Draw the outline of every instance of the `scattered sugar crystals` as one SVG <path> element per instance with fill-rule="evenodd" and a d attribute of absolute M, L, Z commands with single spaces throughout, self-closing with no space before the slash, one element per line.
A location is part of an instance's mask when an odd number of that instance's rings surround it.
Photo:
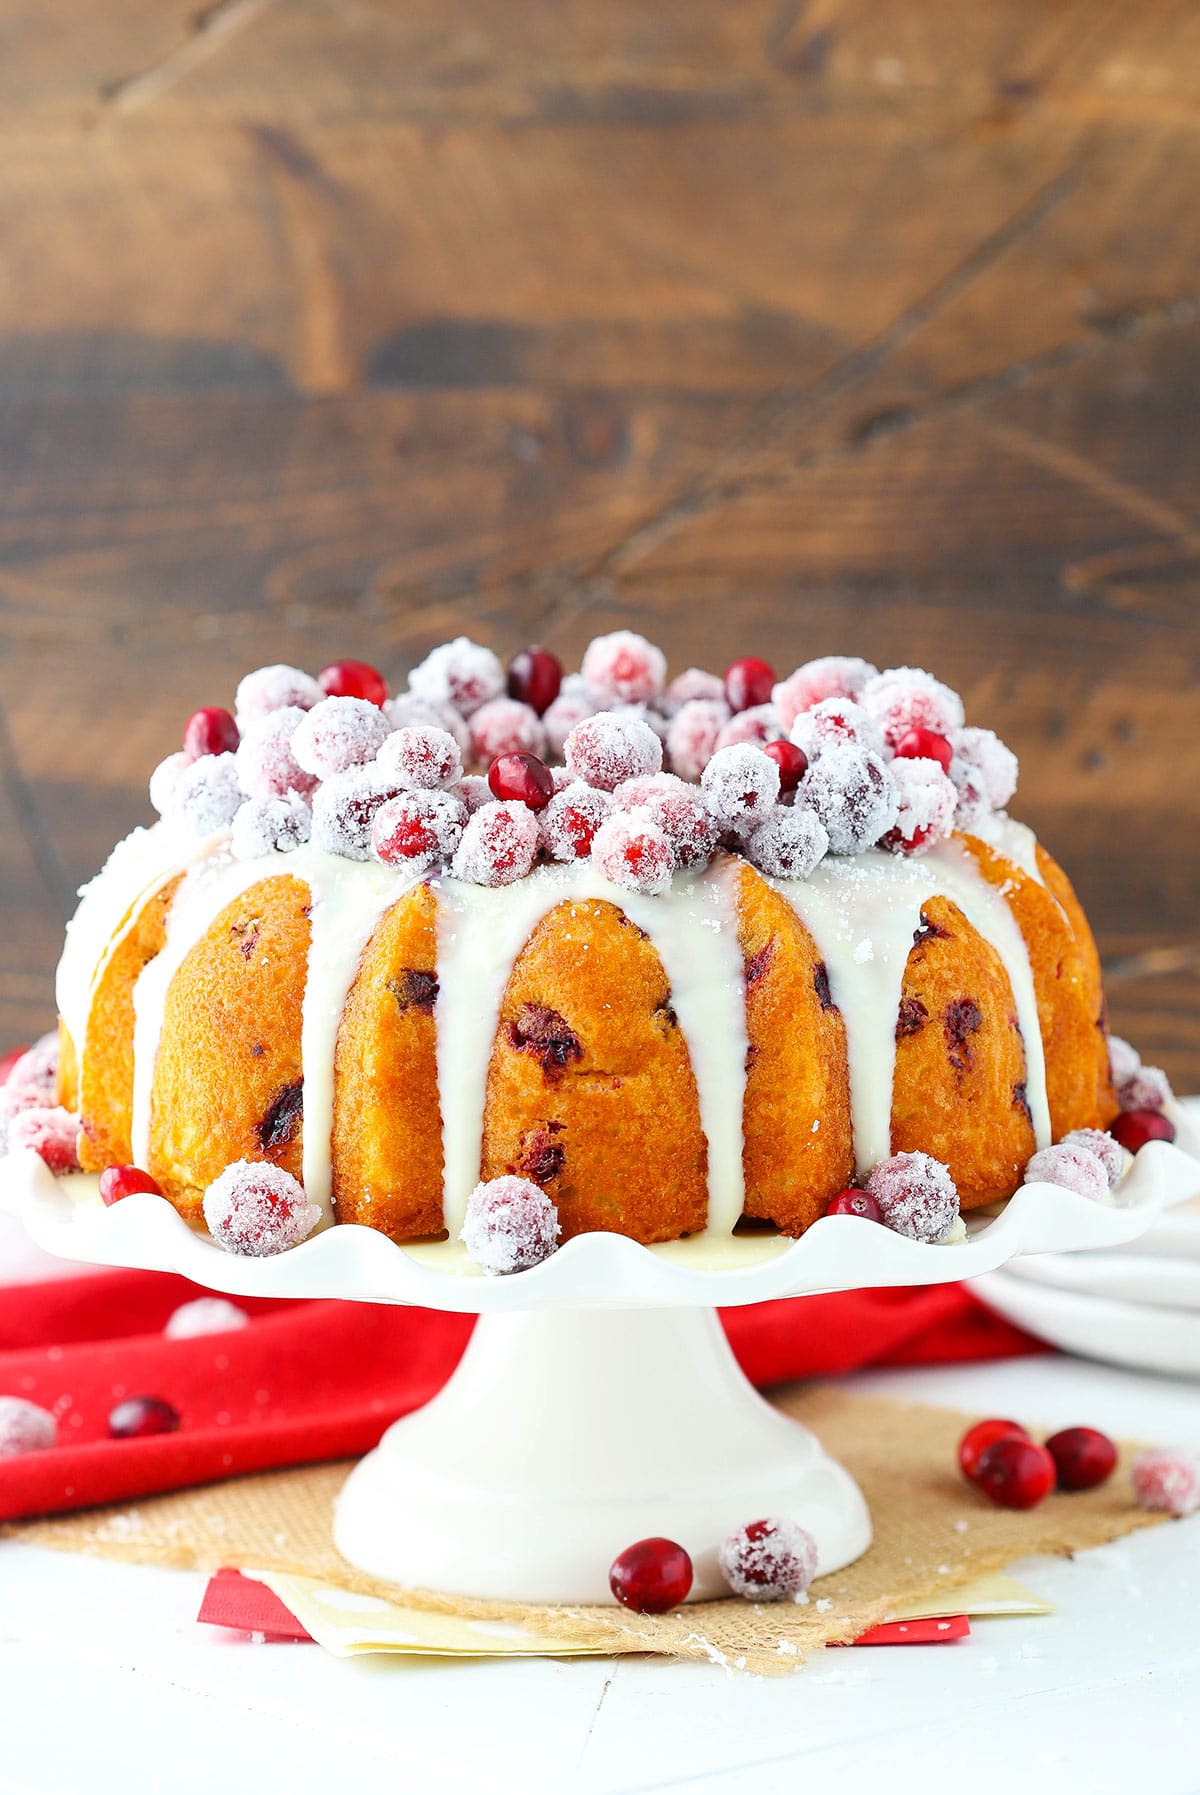
<path fill-rule="evenodd" d="M 28 1453 L 51 1449 L 57 1441 L 57 1425 L 54 1417 L 50 1412 L 27 1400 L 11 1396 L 0 1395 L 0 1460 L 18 1457 Z"/>
<path fill-rule="evenodd" d="M 460 1237 L 470 1255 L 489 1275 L 506 1275 L 526 1270 L 544 1260 L 556 1249 L 561 1231 L 555 1204 L 537 1185 L 517 1176 L 507 1175 L 478 1184 L 469 1199 Z"/>

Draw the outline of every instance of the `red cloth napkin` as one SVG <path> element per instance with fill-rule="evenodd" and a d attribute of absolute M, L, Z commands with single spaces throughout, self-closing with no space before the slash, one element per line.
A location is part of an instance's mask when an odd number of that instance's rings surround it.
<path fill-rule="evenodd" d="M 271 1468 L 364 1453 L 392 1420 L 426 1402 L 450 1375 L 467 1341 L 473 1318 L 411 1308 L 341 1302 L 237 1299 L 253 1320 L 245 1329 L 193 1339 L 167 1340 L 162 1327 L 179 1304 L 207 1294 L 180 1277 L 121 1270 L 104 1276 L 0 1289 L 0 1395 L 23 1397 L 57 1414 L 60 1442 L 54 1449 L 0 1461 L 0 1521 L 123 1500 Z M 791 1299 L 721 1312 L 732 1347 L 751 1381 L 762 1387 L 806 1375 L 842 1373 L 879 1363 L 910 1364 L 1001 1356 L 1045 1349 L 981 1307 L 960 1285 Z M 112 1441 L 107 1432 L 108 1413 L 126 1396 L 164 1397 L 183 1418 L 178 1433 Z"/>

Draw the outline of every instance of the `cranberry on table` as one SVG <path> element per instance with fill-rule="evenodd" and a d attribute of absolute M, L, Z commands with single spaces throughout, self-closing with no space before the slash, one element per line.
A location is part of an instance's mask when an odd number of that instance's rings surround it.
<path fill-rule="evenodd" d="M 498 799 L 525 802 L 531 809 L 540 810 L 547 806 L 554 795 L 554 782 L 548 766 L 535 755 L 519 751 L 499 756 L 492 762 L 488 774 L 488 785 Z"/>
<path fill-rule="evenodd" d="M 510 697 L 529 706 L 541 717 L 558 696 L 563 676 L 563 667 L 555 655 L 537 646 L 516 653 L 510 662 L 507 677 L 507 690 Z"/>
<path fill-rule="evenodd" d="M 380 672 L 369 664 L 358 660 L 349 659 L 330 664 L 319 673 L 317 682 L 326 696 L 357 698 L 381 707 L 389 695 L 387 684 Z"/>
<path fill-rule="evenodd" d="M 110 1206 L 133 1194 L 146 1193 L 162 1196 L 161 1186 L 150 1174 L 133 1165 L 120 1165 L 106 1167 L 100 1174 L 99 1186 L 101 1199 L 106 1206 Z"/>
<path fill-rule="evenodd" d="M 981 1455 L 991 1446 L 1001 1439 L 1009 1438 L 1028 1439 L 1027 1430 L 1013 1420 L 1001 1418 L 988 1418 L 977 1423 L 966 1431 L 959 1442 L 958 1452 L 959 1464 L 964 1476 L 974 1482 Z"/>
<path fill-rule="evenodd" d="M 1057 1470 L 1054 1459 L 1046 1448 L 1027 1438 L 1007 1437 L 997 1440 L 983 1451 L 978 1461 L 973 1480 L 985 1496 L 997 1505 L 1016 1510 L 1035 1508 L 1056 1486 Z"/>
<path fill-rule="evenodd" d="M 1116 1446 L 1108 1436 L 1091 1427 L 1077 1426 L 1061 1430 L 1046 1440 L 1045 1447 L 1056 1463 L 1058 1488 L 1073 1491 L 1087 1490 L 1099 1486 L 1110 1477 L 1117 1464 L 1118 1454 Z"/>
<path fill-rule="evenodd" d="M 228 710 L 213 706 L 199 709 L 188 719 L 183 736 L 183 751 L 190 760 L 234 751 L 239 745 L 240 733 L 234 717 Z"/>
<path fill-rule="evenodd" d="M 1128 1110 L 1117 1116 L 1109 1126 L 1108 1132 L 1128 1151 L 1135 1154 L 1150 1141 L 1174 1142 L 1176 1131 L 1173 1122 L 1162 1112 L 1144 1109 Z"/>
<path fill-rule="evenodd" d="M 943 735 L 930 729 L 918 726 L 910 729 L 901 736 L 894 749 L 896 758 L 909 759 L 917 758 L 935 760 L 944 771 L 948 773 L 954 752 L 951 742 Z"/>
<path fill-rule="evenodd" d="M 808 767 L 808 758 L 804 751 L 786 739 L 779 739 L 765 744 L 762 752 L 775 762 L 780 772 L 780 793 L 796 790 Z"/>
<path fill-rule="evenodd" d="M 653 1537 L 635 1543 L 621 1552 L 613 1562 L 609 1574 L 610 1588 L 617 1601 L 635 1613 L 665 1613 L 685 1600 L 693 1583 L 693 1568 L 690 1556 L 682 1546 L 666 1538 Z"/>
<path fill-rule="evenodd" d="M 839 1192 L 830 1200 L 825 1213 L 829 1215 L 852 1215 L 878 1223 L 883 1221 L 882 1209 L 874 1197 L 863 1189 L 847 1188 Z"/>
<path fill-rule="evenodd" d="M 776 682 L 775 670 L 763 660 L 755 657 L 745 657 L 731 664 L 725 673 L 724 682 L 726 700 L 732 710 L 738 712 L 769 702 Z"/>
<path fill-rule="evenodd" d="M 165 1399 L 151 1396 L 141 1396 L 127 1399 L 116 1406 L 109 1415 L 108 1424 L 110 1436 L 114 1438 L 142 1438 L 175 1431 L 180 1427 L 180 1415 Z"/>

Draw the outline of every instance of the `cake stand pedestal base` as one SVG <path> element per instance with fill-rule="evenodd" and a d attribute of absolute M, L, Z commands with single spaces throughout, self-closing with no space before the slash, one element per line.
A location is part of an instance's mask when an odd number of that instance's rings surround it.
<path fill-rule="evenodd" d="M 846 1471 L 824 1454 L 812 1433 L 768 1406 L 740 1372 L 713 1309 L 547 1310 L 482 1315 L 458 1369 L 436 1399 L 397 1423 L 351 1474 L 337 1504 L 335 1542 L 350 1563 L 390 1583 L 482 1598 L 537 1603 L 611 1603 L 607 1569 L 621 1549 L 646 1536 L 664 1535 L 686 1546 L 696 1568 L 691 1600 L 728 1594 L 715 1561 L 719 1542 L 743 1524 L 770 1515 L 788 1516 L 807 1528 L 817 1541 L 820 1575 L 857 1559 L 871 1542 L 870 1520 L 861 1492 Z"/>

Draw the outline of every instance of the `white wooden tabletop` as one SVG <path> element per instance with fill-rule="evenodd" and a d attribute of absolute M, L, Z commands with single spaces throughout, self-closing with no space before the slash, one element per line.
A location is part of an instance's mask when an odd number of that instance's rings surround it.
<path fill-rule="evenodd" d="M 310 1645 L 256 1645 L 194 1622 L 204 1580 L 199 1574 L 123 1566 L 0 1543 L 0 1790 L 18 1795 L 237 1795 L 266 1786 L 299 1795 L 346 1788 L 348 1771 L 369 1790 L 384 1776 L 405 1795 L 481 1789 L 492 1795 L 609 1795 L 692 1789 L 711 1795 L 797 1791 L 814 1775 L 839 1790 L 969 1788 L 972 1795 L 1080 1788 L 1096 1795 L 1152 1779 L 1154 1795 L 1193 1795 L 1200 1785 L 1200 1519 L 1151 1530 L 1072 1562 L 1030 1561 L 1017 1574 L 1057 1605 L 1052 1617 L 979 1620 L 971 1638 L 957 1645 L 832 1651 L 789 1680 L 757 1680 L 702 1665 L 631 1659 L 515 1662 L 376 1659 L 337 1662 Z M 1059 1357 L 863 1376 L 854 1387 L 1065 1425 L 1079 1421 L 1200 1448 L 1200 1401 L 1195 1383 L 1142 1376 Z"/>

